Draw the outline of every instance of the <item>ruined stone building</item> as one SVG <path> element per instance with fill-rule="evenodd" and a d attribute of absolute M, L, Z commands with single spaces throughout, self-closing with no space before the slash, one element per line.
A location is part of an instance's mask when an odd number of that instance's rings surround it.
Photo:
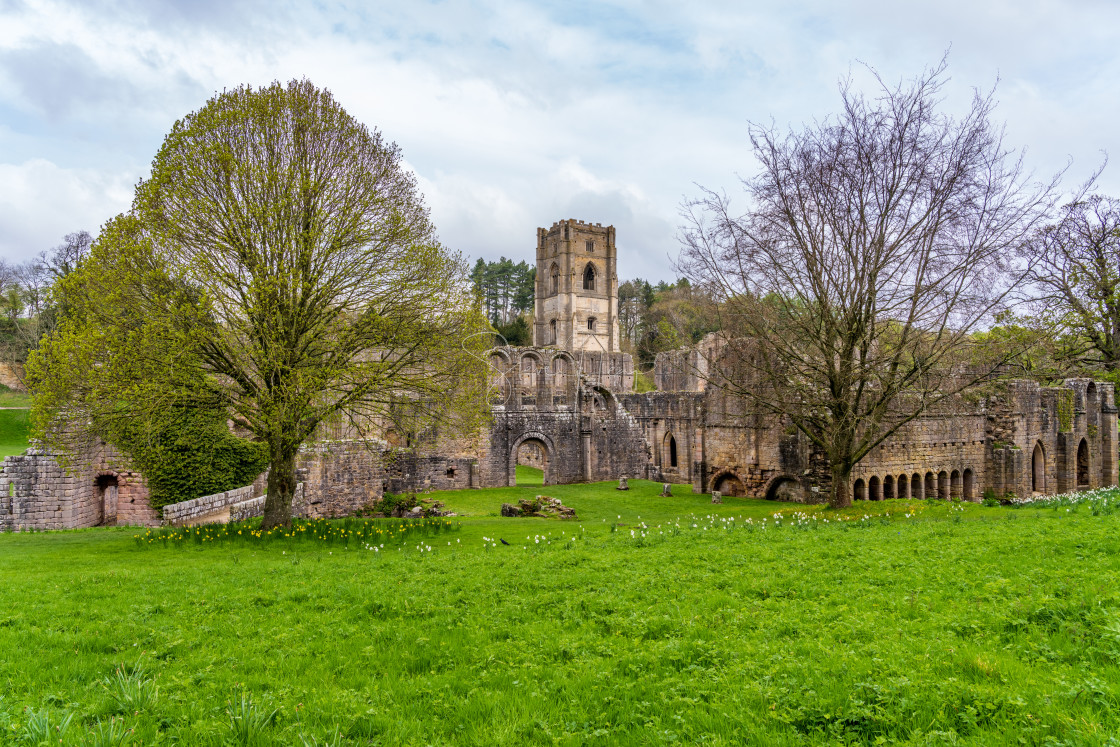
<path fill-rule="evenodd" d="M 537 278 L 532 347 L 498 347 L 489 352 L 492 422 L 476 439 L 449 439 L 434 433 L 412 439 L 387 431 L 382 439 L 358 439 L 344 430 L 326 429 L 300 453 L 297 515 L 343 516 L 388 493 L 515 485 L 517 463 L 539 466 L 547 484 L 640 478 L 691 485 L 694 492 L 813 502 L 828 494 L 828 477 L 819 453 L 787 421 L 751 412 L 742 401 L 707 383 L 709 361 L 718 360 L 717 340 L 709 338 L 693 348 L 658 355 L 653 373 L 657 391 L 635 393 L 632 356 L 620 351 L 615 229 L 568 219 L 537 232 Z M 855 499 L 926 498 L 977 500 L 986 492 L 996 496 L 1056 493 L 1118 484 L 1117 408 L 1112 384 L 1073 378 L 1054 388 L 1027 381 L 1011 381 L 972 401 L 958 399 L 907 424 L 862 461 L 851 476 Z M 0 474 L 0 529 L 77 527 L 116 523 L 155 523 L 161 520 L 147 505 L 143 481 L 112 448 L 98 443 L 72 460 L 78 468 L 65 473 L 52 455 L 34 450 L 5 460 Z M 260 507 L 261 478 L 253 486 L 164 508 L 163 518 L 179 521 L 249 515 Z"/>

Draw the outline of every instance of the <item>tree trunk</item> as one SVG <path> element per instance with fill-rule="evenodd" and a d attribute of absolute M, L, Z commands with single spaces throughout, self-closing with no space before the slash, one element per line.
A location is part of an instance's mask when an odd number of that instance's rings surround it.
<path fill-rule="evenodd" d="M 262 529 L 270 529 L 276 527 L 290 527 L 292 517 L 292 505 L 296 485 L 295 462 L 295 453 L 273 450 L 267 484 L 267 490 L 262 525 Z"/>
<path fill-rule="evenodd" d="M 834 464 L 830 466 L 831 476 L 830 496 L 829 505 L 833 508 L 845 508 L 851 506 L 852 502 L 851 488 L 849 480 L 851 469 L 842 464 Z"/>

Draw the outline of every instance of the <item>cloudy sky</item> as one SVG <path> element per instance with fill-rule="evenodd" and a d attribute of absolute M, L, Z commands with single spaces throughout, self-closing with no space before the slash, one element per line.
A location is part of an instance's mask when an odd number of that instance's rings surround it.
<path fill-rule="evenodd" d="M 1100 180 L 1102 190 L 1120 194 L 1120 3 L 1083 0 L 879 0 L 747 2 L 444 0 L 407 2 L 232 0 L 83 0 L 79 2 L 0 0 L 0 256 L 17 261 L 58 243 L 66 232 L 97 227 L 124 208 L 172 123 L 222 88 L 303 77 L 331 90 L 350 113 L 397 142 L 417 175 L 444 243 L 473 257 L 533 259 L 535 229 L 566 217 L 616 225 L 622 278 L 672 279 L 679 205 L 701 185 L 732 190 L 755 169 L 745 131 L 749 121 L 796 126 L 837 109 L 837 81 L 866 62 L 890 80 L 912 77 L 951 49 L 945 109 L 960 112 L 975 88 L 997 87 L 997 117 L 1006 123 L 1008 143 L 1027 150 L 1027 162 L 1041 177 L 1070 165 L 1064 182 L 1072 189 L 1111 153 L 1114 161 Z"/>

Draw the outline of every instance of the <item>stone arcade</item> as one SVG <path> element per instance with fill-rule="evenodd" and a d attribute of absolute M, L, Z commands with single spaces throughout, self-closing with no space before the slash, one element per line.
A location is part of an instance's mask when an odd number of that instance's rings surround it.
<path fill-rule="evenodd" d="M 319 438 L 302 449 L 295 513 L 310 516 L 345 516 L 387 492 L 514 485 L 518 462 L 541 467 L 546 484 L 641 478 L 692 485 L 693 491 L 793 501 L 817 501 L 827 493 L 828 476 L 819 454 L 786 422 L 748 412 L 739 401 L 706 384 L 705 363 L 717 353 L 715 338 L 705 339 L 698 347 L 658 355 L 654 375 L 657 391 L 635 394 L 632 358 L 619 350 L 618 285 L 614 228 L 565 219 L 537 233 L 537 282 L 532 348 L 496 347 L 489 357 L 493 393 L 491 429 L 471 442 L 423 438 L 403 449 L 396 434 L 386 432 L 384 440 L 358 441 L 342 430 L 324 428 Z M 855 500 L 910 498 L 978 500 L 986 490 L 996 495 L 1049 494 L 1118 484 L 1117 408 L 1112 384 L 1073 378 L 1054 388 L 1027 381 L 1008 381 L 995 393 L 971 403 L 960 400 L 911 422 L 859 463 L 852 477 Z M 76 454 L 65 472 L 54 455 L 33 449 L 5 460 L 0 471 L 0 530 L 80 528 L 108 524 L 157 524 L 162 519 L 149 507 L 143 479 L 110 446 L 95 443 Z M 163 519 L 179 522 L 217 520 L 260 513 L 262 478 L 251 486 L 166 507 Z"/>

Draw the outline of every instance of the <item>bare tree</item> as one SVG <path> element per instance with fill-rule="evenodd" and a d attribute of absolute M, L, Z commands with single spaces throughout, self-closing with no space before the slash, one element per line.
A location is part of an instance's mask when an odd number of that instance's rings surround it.
<path fill-rule="evenodd" d="M 854 90 L 850 81 L 841 85 L 840 115 L 785 134 L 772 127 L 751 126 L 750 137 L 761 173 L 743 183 L 751 205 L 743 215 L 733 214 L 728 196 L 711 190 L 683 207 L 682 267 L 694 281 L 711 285 L 722 298 L 721 325 L 725 338 L 747 342 L 724 347 L 716 384 L 749 401 L 758 412 L 786 417 L 824 454 L 830 475 L 830 504 L 850 505 L 850 471 L 876 446 L 920 413 L 987 378 L 1004 357 L 981 355 L 971 334 L 999 307 L 1023 273 L 1008 262 L 1049 211 L 1057 181 L 1036 185 L 1024 172 L 1021 159 L 1004 147 L 1001 130 L 991 125 L 992 94 L 975 93 L 969 110 L 959 120 L 938 112 L 946 68 L 945 60 L 913 81 L 890 86 L 875 74 L 880 89 L 873 99 Z"/>
<path fill-rule="evenodd" d="M 49 252 L 44 252 L 40 254 L 39 260 L 45 272 L 57 279 L 65 277 L 75 270 L 83 259 L 89 254 L 93 239 L 87 231 L 82 230 L 65 235 L 63 243 L 57 246 Z"/>
<path fill-rule="evenodd" d="M 1040 307 L 1038 317 L 1054 331 L 1077 343 L 1067 351 L 1071 357 L 1115 375 L 1120 367 L 1120 200 L 1100 195 L 1090 195 L 1078 199 L 1063 207 L 1057 221 L 1039 231 L 1028 246 L 1030 277 Z"/>

